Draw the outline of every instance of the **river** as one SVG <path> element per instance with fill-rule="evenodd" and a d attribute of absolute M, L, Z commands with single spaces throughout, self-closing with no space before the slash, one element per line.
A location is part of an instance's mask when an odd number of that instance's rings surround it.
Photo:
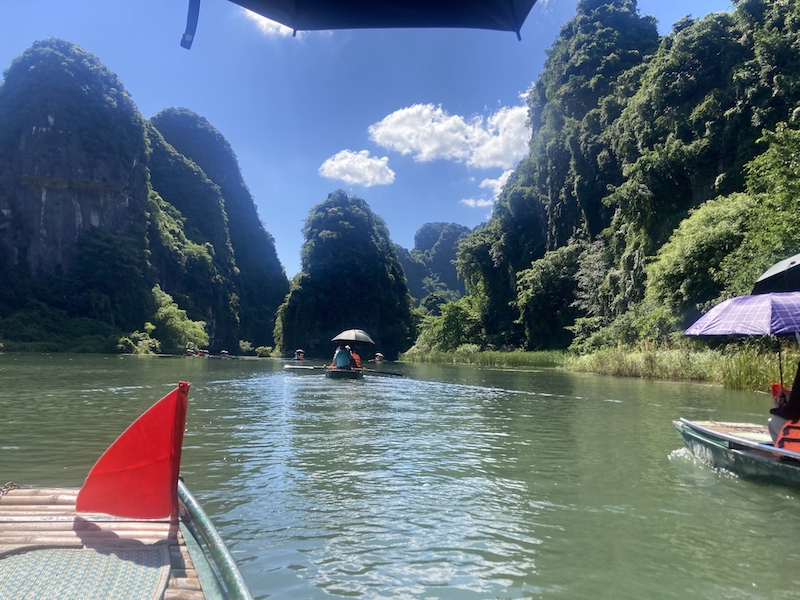
<path fill-rule="evenodd" d="M 10 480 L 25 486 L 79 486 L 94 461 L 129 423 L 182 379 L 191 382 L 182 469 L 185 481 L 220 530 L 255 598 L 626 599 L 774 599 L 800 596 L 800 494 L 783 488 L 752 483 L 713 470 L 687 455 L 670 421 L 679 417 L 764 422 L 772 400 L 766 395 L 731 391 L 707 385 L 608 378 L 550 370 L 499 370 L 449 366 L 387 364 L 377 368 L 405 374 L 401 377 L 371 375 L 360 381 L 330 381 L 317 372 L 289 373 L 277 361 L 68 355 L 33 355 L 0 353 L 0 484 Z"/>

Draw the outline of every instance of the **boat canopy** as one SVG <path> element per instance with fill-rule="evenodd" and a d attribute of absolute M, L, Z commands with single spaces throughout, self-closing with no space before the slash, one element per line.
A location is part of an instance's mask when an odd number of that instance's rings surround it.
<path fill-rule="evenodd" d="M 271 20 L 297 31 L 378 28 L 471 28 L 514 32 L 520 40 L 520 29 L 537 0 L 300 0 L 229 0 L 234 3 Z M 187 27 L 181 42 L 184 48 L 190 48 L 194 38 L 199 16 L 200 0 L 189 0 Z"/>

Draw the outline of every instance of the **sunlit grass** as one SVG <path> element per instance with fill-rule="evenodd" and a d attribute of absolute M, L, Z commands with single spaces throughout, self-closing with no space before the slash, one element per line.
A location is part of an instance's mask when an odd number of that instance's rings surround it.
<path fill-rule="evenodd" d="M 401 355 L 400 360 L 406 362 L 411 362 L 445 364 L 462 364 L 495 367 L 509 367 L 513 368 L 536 367 L 557 367 L 563 365 L 568 355 L 565 351 L 551 351 L 529 352 L 518 350 L 507 352 L 492 350 L 481 351 L 479 346 L 471 344 L 466 344 L 451 352 L 444 352 L 436 350 L 421 350 L 414 348 Z"/>
<path fill-rule="evenodd" d="M 722 365 L 722 383 L 726 388 L 748 390 L 769 390 L 770 383 L 780 381 L 781 377 L 780 370 L 782 366 L 783 373 L 783 382 L 786 387 L 791 387 L 798 367 L 798 359 L 800 355 L 796 350 L 781 353 L 781 363 L 779 364 L 777 352 L 760 352 L 750 349 L 745 349 L 726 355 Z"/>
<path fill-rule="evenodd" d="M 633 349 L 624 347 L 604 349 L 585 355 L 576 355 L 561 351 L 527 352 L 519 350 L 509 352 L 493 351 L 481 351 L 477 345 L 463 345 L 453 352 L 423 351 L 413 348 L 400 357 L 401 361 L 446 364 L 460 364 L 490 367 L 531 368 L 548 367 L 613 376 L 713 383 L 731 389 L 768 392 L 771 382 L 780 382 L 780 365 L 783 369 L 783 384 L 791 388 L 797 370 L 800 351 L 794 349 L 781 352 L 781 365 L 776 352 L 756 347 L 734 347 L 702 350 L 686 349 Z"/>
<path fill-rule="evenodd" d="M 629 348 L 602 349 L 590 354 L 569 356 L 564 366 L 568 370 L 580 372 L 588 372 L 621 377 L 633 377 L 657 379 L 704 381 L 723 384 L 722 370 L 723 356 L 718 351 L 660 350 L 633 350 Z"/>

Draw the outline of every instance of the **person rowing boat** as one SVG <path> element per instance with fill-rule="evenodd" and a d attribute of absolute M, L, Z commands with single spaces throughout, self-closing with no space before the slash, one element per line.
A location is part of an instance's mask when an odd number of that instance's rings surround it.
<path fill-rule="evenodd" d="M 773 415 L 768 421 L 768 428 L 774 444 L 776 443 L 781 432 L 788 422 L 800 419 L 800 363 L 798 363 L 798 368 L 791 391 L 778 384 L 773 384 L 773 401 L 774 407 L 769 411 Z"/>

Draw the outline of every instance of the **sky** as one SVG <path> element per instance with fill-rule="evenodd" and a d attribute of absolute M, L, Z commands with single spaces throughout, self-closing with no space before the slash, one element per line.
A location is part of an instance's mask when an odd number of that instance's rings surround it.
<path fill-rule="evenodd" d="M 0 71 L 36 41 L 53 37 L 69 41 L 92 53 L 119 78 L 145 119 L 168 107 L 185 107 L 206 118 L 231 144 L 264 226 L 275 239 L 278 256 L 290 278 L 299 271 L 303 224 L 311 208 L 339 188 L 363 198 L 387 224 L 393 241 L 410 250 L 417 230 L 427 222 L 454 222 L 472 228 L 487 220 L 503 182 L 526 153 L 531 132 L 527 126 L 524 94 L 537 79 L 559 30 L 575 13 L 576 0 L 538 0 L 519 33 L 475 30 L 413 29 L 293 32 L 225 0 L 202 0 L 195 39 L 190 51 L 179 46 L 186 23 L 189 0 L 0 0 Z M 639 12 L 656 17 L 660 34 L 667 34 L 679 18 L 731 10 L 730 0 L 638 0 Z"/>

